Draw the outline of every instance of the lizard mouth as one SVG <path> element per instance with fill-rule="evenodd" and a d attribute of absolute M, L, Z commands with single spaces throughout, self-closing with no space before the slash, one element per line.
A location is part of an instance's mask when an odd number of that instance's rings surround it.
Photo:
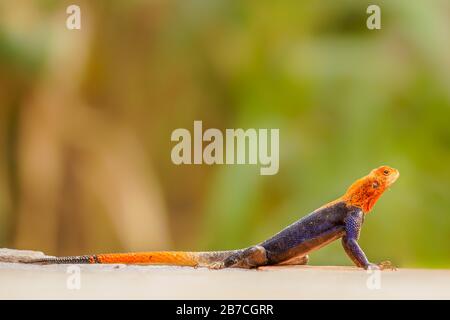
<path fill-rule="evenodd" d="M 400 174 L 399 171 L 395 170 L 397 171 L 394 172 L 388 177 L 387 182 L 388 186 L 390 186 L 398 179 Z"/>

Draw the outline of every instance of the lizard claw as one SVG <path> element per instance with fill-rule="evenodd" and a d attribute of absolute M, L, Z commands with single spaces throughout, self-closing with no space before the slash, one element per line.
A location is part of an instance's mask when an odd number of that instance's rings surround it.
<path fill-rule="evenodd" d="M 379 263 L 378 266 L 380 269 L 381 270 L 389 270 L 396 271 L 397 269 L 395 265 L 394 265 L 389 261 L 383 261 Z"/>
<path fill-rule="evenodd" d="M 225 266 L 223 262 L 215 262 L 211 264 L 208 267 L 208 268 L 213 270 L 217 270 L 225 268 Z"/>
<path fill-rule="evenodd" d="M 383 261 L 377 264 L 371 263 L 370 263 L 364 268 L 367 270 L 390 270 L 394 271 L 398 269 L 389 261 Z"/>

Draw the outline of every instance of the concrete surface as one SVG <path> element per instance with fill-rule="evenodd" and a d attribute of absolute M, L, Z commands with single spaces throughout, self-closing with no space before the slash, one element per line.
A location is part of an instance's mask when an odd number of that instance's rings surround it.
<path fill-rule="evenodd" d="M 403 269 L 370 274 L 366 271 L 351 267 L 325 267 L 303 266 L 265 267 L 255 270 L 230 269 L 220 270 L 210 270 L 203 268 L 156 266 L 93 265 L 80 265 L 76 266 L 60 265 L 41 266 L 7 262 L 18 258 L 33 255 L 42 256 L 42 253 L 7 251 L 0 249 L 0 299 L 179 299 L 450 299 L 450 270 L 435 270 Z"/>

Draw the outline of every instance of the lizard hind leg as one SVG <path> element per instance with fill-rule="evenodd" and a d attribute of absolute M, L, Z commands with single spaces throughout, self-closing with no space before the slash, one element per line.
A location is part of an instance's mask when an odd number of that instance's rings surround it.
<path fill-rule="evenodd" d="M 240 250 L 226 258 L 223 262 L 223 267 L 226 268 L 257 268 L 255 267 L 266 265 L 268 262 L 266 251 L 264 247 L 256 245 L 258 246 L 253 246 L 246 249 Z"/>
<path fill-rule="evenodd" d="M 283 261 L 275 265 L 277 265 L 277 266 L 296 265 L 304 265 L 308 264 L 309 258 L 308 254 L 304 256 L 297 256 L 293 258 Z"/>

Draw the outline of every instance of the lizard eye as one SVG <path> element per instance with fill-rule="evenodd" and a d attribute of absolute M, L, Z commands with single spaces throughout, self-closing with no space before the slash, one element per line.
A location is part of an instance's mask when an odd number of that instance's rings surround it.
<path fill-rule="evenodd" d="M 385 169 L 383 172 L 384 175 L 388 175 L 389 174 L 389 170 Z"/>
<path fill-rule="evenodd" d="M 376 182 L 373 182 L 372 187 L 375 189 L 377 189 L 379 186 L 378 182 L 374 181 Z"/>

